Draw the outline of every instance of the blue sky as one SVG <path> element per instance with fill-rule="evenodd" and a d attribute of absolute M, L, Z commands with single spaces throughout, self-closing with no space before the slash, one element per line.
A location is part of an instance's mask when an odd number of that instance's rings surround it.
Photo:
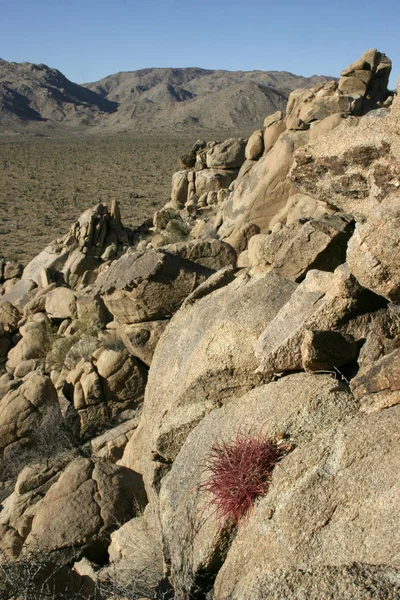
<path fill-rule="evenodd" d="M 42 62 L 61 71 L 70 79 L 79 83 L 94 81 L 114 72 L 159 66 L 218 68 L 233 70 L 286 70 L 300 75 L 322 74 L 338 76 L 340 71 L 369 48 L 376 47 L 387 54 L 394 63 L 391 84 L 392 88 L 400 74 L 400 0 L 387 0 L 381 5 L 370 0 L 224 0 L 112 0 L 0 0 L 0 58 L 11 61 Z"/>

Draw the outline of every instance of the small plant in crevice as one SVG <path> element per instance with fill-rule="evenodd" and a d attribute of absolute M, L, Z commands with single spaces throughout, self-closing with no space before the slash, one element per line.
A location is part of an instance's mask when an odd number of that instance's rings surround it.
<path fill-rule="evenodd" d="M 234 439 L 216 443 L 212 446 L 206 461 L 205 468 L 208 474 L 207 478 L 199 487 L 210 492 L 211 496 L 208 506 L 214 507 L 223 524 L 237 525 L 248 516 L 255 501 L 258 497 L 266 494 L 269 488 L 273 469 L 279 460 L 292 448 L 290 444 L 283 443 L 279 444 L 261 432 L 257 434 L 247 434 L 239 432 Z"/>

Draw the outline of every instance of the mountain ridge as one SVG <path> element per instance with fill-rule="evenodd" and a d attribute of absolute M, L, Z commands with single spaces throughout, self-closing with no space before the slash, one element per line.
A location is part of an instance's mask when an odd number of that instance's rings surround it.
<path fill-rule="evenodd" d="M 278 109 L 283 111 L 290 93 L 293 89 L 309 87 L 333 79 L 325 76 L 302 77 L 285 71 L 231 71 L 220 69 L 204 69 L 200 67 L 153 67 L 130 71 L 121 71 L 107 76 L 97 81 L 79 85 L 69 80 L 58 70 L 42 64 L 8 62 L 0 58 L 0 127 L 13 131 L 32 126 L 57 129 L 86 128 L 93 132 L 154 131 L 160 128 L 192 130 L 249 128 L 262 121 L 266 115 Z"/>

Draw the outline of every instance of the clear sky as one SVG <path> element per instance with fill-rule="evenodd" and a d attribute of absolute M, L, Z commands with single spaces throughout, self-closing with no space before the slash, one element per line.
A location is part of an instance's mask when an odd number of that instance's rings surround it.
<path fill-rule="evenodd" d="M 44 63 L 61 71 L 70 79 L 79 83 L 94 81 L 114 72 L 149 67 L 182 67 L 193 66 L 234 70 L 285 70 L 302 75 L 322 74 L 338 76 L 340 71 L 369 48 L 376 47 L 387 54 L 393 61 L 392 88 L 400 74 L 400 0 L 386 0 L 382 4 L 367 0 L 91 0 L 0 0 L 0 57 L 8 61 Z"/>

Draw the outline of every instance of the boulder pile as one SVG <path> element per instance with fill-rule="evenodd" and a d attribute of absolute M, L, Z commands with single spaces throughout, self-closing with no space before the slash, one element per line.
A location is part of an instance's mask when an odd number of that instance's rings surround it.
<path fill-rule="evenodd" d="M 100 590 L 118 590 L 119 597 L 233 600 L 283 599 L 394 600 L 400 597 L 400 482 L 400 178 L 400 101 L 387 88 L 391 62 L 384 54 L 371 49 L 342 72 L 341 79 L 291 93 L 285 114 L 276 111 L 248 140 L 198 141 L 182 159 L 182 169 L 173 176 L 170 202 L 134 232 L 123 227 L 118 206 L 99 205 L 86 211 L 63 239 L 54 242 L 24 268 L 10 261 L 0 262 L 0 549 L 0 563 L 18 561 L 28 551 L 43 551 Z M 239 436 L 257 437 L 261 432 L 283 451 L 245 519 L 221 521 L 215 498 L 207 485 L 209 459 L 218 444 L 228 445 Z"/>

